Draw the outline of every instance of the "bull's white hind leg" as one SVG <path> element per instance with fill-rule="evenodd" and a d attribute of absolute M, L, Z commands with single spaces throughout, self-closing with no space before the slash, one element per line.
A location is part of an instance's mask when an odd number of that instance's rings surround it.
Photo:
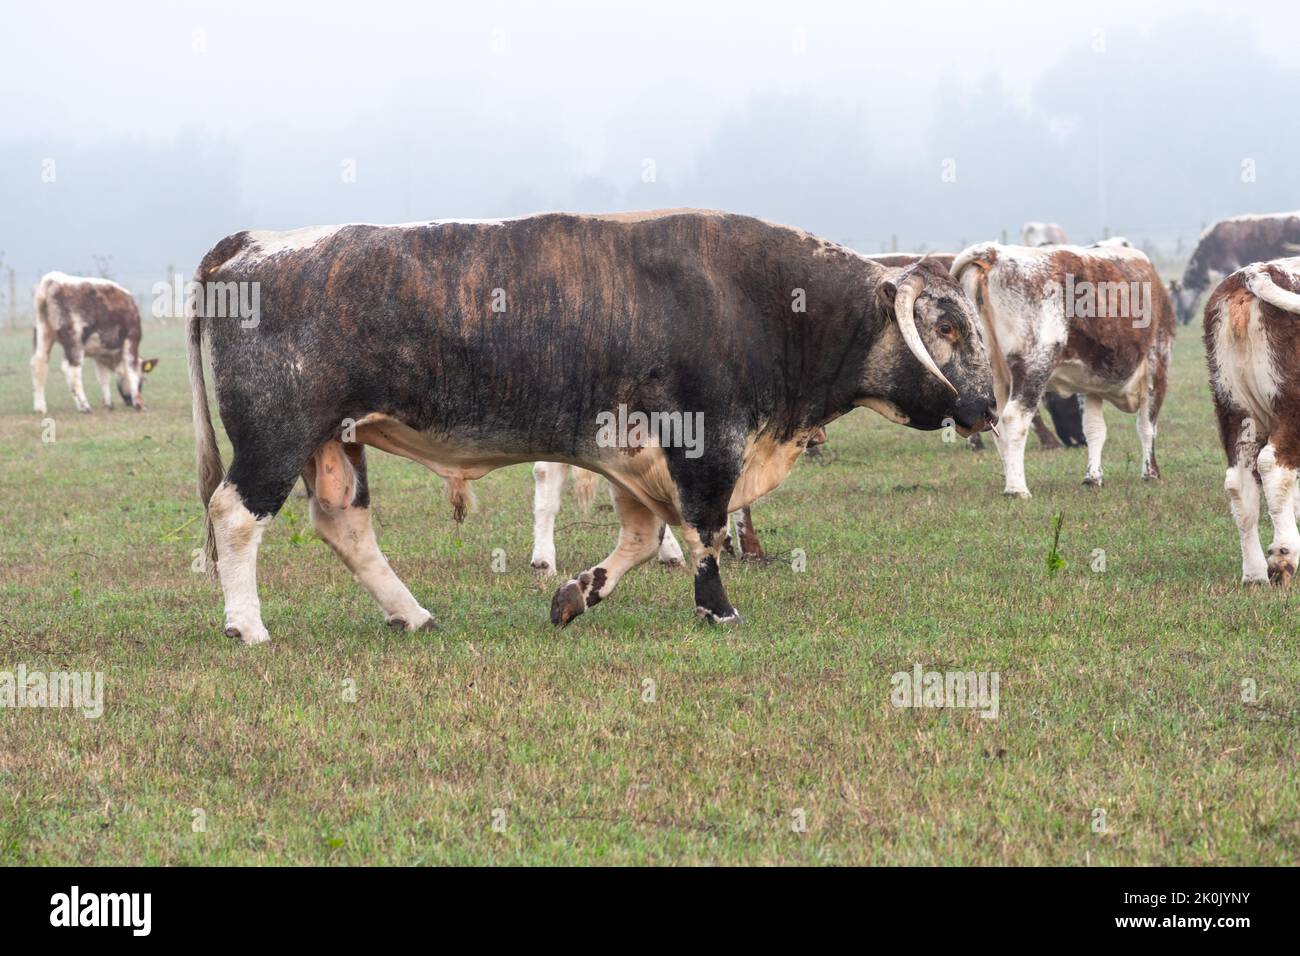
<path fill-rule="evenodd" d="M 223 480 L 213 494 L 209 504 L 218 559 L 217 569 L 223 592 L 225 605 L 225 633 L 249 646 L 264 643 L 270 639 L 260 615 L 260 602 L 256 580 L 256 565 L 258 549 L 265 529 L 271 520 L 269 515 L 258 519 L 244 504 L 236 488 Z"/>
<path fill-rule="evenodd" d="M 1104 419 L 1102 400 L 1100 396 L 1086 395 L 1083 414 L 1083 427 L 1087 450 L 1087 465 L 1083 485 L 1100 487 L 1103 483 L 1103 476 L 1101 464 L 1102 451 L 1107 437 L 1107 431 Z M 1144 458 L 1148 450 L 1144 445 Z M 1152 428 L 1152 439 L 1155 434 Z"/>
<path fill-rule="evenodd" d="M 553 576 L 556 572 L 557 563 L 554 536 L 555 520 L 560 508 L 565 478 L 568 466 L 551 462 L 536 462 L 533 467 L 534 483 L 534 523 L 531 565 L 543 577 Z"/>
<path fill-rule="evenodd" d="M 35 331 L 35 344 L 31 364 L 31 372 L 33 392 L 33 406 L 35 413 L 47 414 L 45 391 L 47 379 L 49 358 L 54 342 L 43 322 L 38 322 Z"/>
<path fill-rule="evenodd" d="M 344 562 L 356 579 L 375 599 L 385 613 L 386 624 L 395 629 L 408 631 L 429 630 L 435 626 L 431 614 L 417 602 L 389 565 L 377 544 L 372 526 L 363 446 L 331 440 L 318 448 L 302 474 L 310 495 L 309 513 L 316 532 Z"/>
<path fill-rule="evenodd" d="M 95 370 L 101 391 L 101 395 L 103 404 L 106 409 L 112 409 L 112 369 L 101 362 L 95 361 Z"/>
<path fill-rule="evenodd" d="M 1280 462 L 1274 440 L 1270 441 L 1258 454 L 1257 464 L 1265 499 L 1273 526 L 1273 539 L 1267 551 L 1267 576 L 1272 583 L 1288 584 L 1295 574 L 1300 546 L 1300 535 L 1297 531 L 1295 487 L 1297 474 L 1295 469 Z"/>
<path fill-rule="evenodd" d="M 658 553 L 658 562 L 670 567 L 677 567 L 682 565 L 684 561 L 683 552 L 672 531 L 666 524 L 660 524 L 660 539 Z"/>
<path fill-rule="evenodd" d="M 408 631 L 431 630 L 435 625 L 431 613 L 421 606 L 391 568 L 377 544 L 373 529 L 370 509 L 352 504 L 336 509 L 329 508 L 314 494 L 308 507 L 315 531 L 343 561 L 361 586 L 368 591 L 384 611 L 386 623 L 394 629 Z"/>
<path fill-rule="evenodd" d="M 1159 477 L 1159 472 L 1155 462 L 1155 455 L 1156 423 L 1151 419 L 1152 393 L 1149 388 L 1145 393 L 1137 412 L 1136 421 L 1136 426 L 1142 453 L 1142 476 L 1144 480 L 1152 480 Z"/>
<path fill-rule="evenodd" d="M 1024 452 L 1031 421 L 1035 408 L 1025 408 L 1017 399 L 1013 398 L 1005 404 L 999 416 L 1000 437 L 996 438 L 997 447 L 1003 461 L 1005 479 L 1004 496 L 1028 499 L 1031 495 L 1027 487 L 1024 466 Z"/>
<path fill-rule="evenodd" d="M 1253 473 L 1253 451 L 1238 458 L 1237 464 L 1228 468 L 1225 477 L 1225 488 L 1234 520 L 1238 528 L 1242 555 L 1242 584 L 1268 583 L 1268 567 L 1258 533 L 1260 489 Z"/>
<path fill-rule="evenodd" d="M 662 525 L 659 518 L 629 492 L 612 484 L 614 505 L 621 524 L 618 544 L 613 552 L 603 561 L 562 585 L 553 597 L 550 619 L 554 625 L 566 625 L 574 618 L 610 595 L 623 575 L 655 554 L 659 546 L 659 530 Z"/>
<path fill-rule="evenodd" d="M 91 411 L 91 407 L 85 395 L 82 377 L 82 366 L 80 362 L 73 364 L 65 358 L 62 363 L 62 369 L 69 388 L 73 396 L 76 407 L 79 412 L 87 413 Z"/>

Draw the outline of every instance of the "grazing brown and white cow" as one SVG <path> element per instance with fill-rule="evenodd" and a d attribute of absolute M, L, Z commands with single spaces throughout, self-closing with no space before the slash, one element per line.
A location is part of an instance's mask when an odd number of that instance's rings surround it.
<path fill-rule="evenodd" d="M 70 276 L 56 271 L 44 275 L 37 285 L 35 295 L 34 350 L 31 361 L 34 410 L 42 415 L 47 412 L 45 393 L 49 357 L 56 341 L 62 346 L 64 357 L 62 368 L 78 412 L 91 412 L 82 381 L 83 358 L 93 358 L 105 408 L 112 408 L 112 378 L 116 373 L 118 390 L 127 405 L 143 411 L 141 391 L 145 379 L 159 359 L 140 359 L 141 321 L 135 301 L 125 288 L 107 279 Z"/>
<path fill-rule="evenodd" d="M 1059 224 L 1032 221 L 1022 224 L 1022 241 L 1025 246 L 1036 247 L 1054 245 L 1066 245 L 1069 241 L 1067 234 Z"/>
<path fill-rule="evenodd" d="M 552 577 L 558 568 L 554 536 L 555 521 L 560 509 L 566 475 L 572 478 L 575 496 L 583 513 L 589 511 L 601 476 L 576 466 L 545 462 L 536 462 L 533 469 L 534 481 L 534 528 L 531 566 L 542 577 Z M 738 556 L 742 559 L 762 559 L 766 556 L 753 523 L 750 506 L 731 513 L 723 549 L 729 554 Z M 660 525 L 658 561 L 669 568 L 683 565 L 683 552 L 668 525 Z M 819 454 L 826 441 L 825 429 L 818 429 L 809 437 L 804 453 L 810 457 Z"/>
<path fill-rule="evenodd" d="M 1163 285 L 1144 253 L 1125 245 L 1028 247 L 983 243 L 961 252 L 952 270 L 976 305 L 985 324 L 998 401 L 1000 436 L 994 435 L 1006 471 L 1004 495 L 1030 498 L 1024 474 L 1024 446 L 1030 418 L 1046 390 L 1084 395 L 1083 430 L 1089 451 L 1084 484 L 1102 485 L 1101 452 L 1107 435 L 1101 407 L 1104 400 L 1125 411 L 1137 413 L 1137 428 L 1142 450 L 1144 479 L 1159 477 L 1154 448 L 1157 417 L 1165 395 L 1167 366 L 1174 336 L 1174 315 Z"/>
<path fill-rule="evenodd" d="M 717 569 L 728 515 L 781 484 L 816 429 L 861 405 L 916 429 L 984 429 L 993 415 L 992 379 L 978 321 L 967 297 L 947 272 L 925 263 L 897 272 L 799 230 L 725 213 L 678 210 L 607 215 L 548 214 L 501 221 L 322 227 L 290 232 L 240 232 L 221 241 L 204 256 L 195 279 L 200 284 L 257 283 L 261 313 L 253 324 L 207 317 L 203 289 L 187 334 L 201 496 L 207 513 L 209 546 L 225 594 L 225 633 L 252 645 L 267 640 L 256 583 L 256 556 L 262 533 L 302 475 L 309 489 L 312 524 L 380 605 L 390 626 L 414 632 L 433 620 L 389 566 L 374 540 L 364 449 L 367 445 L 414 460 L 453 482 L 474 479 L 504 465 L 542 460 L 580 465 L 611 479 L 621 531 L 614 553 L 558 588 L 550 619 L 561 626 L 608 597 L 624 573 L 656 554 L 660 522 L 681 526 L 694 574 L 696 612 L 713 623 L 738 620 Z M 222 419 L 233 446 L 233 460 L 224 474 L 206 396 L 200 346 L 207 337 Z M 616 411 L 639 422 L 631 434 L 608 426 Z M 656 417 L 694 432 L 640 428 Z"/>
<path fill-rule="evenodd" d="M 1204 340 L 1220 437 L 1228 461 L 1225 488 L 1240 537 L 1243 583 L 1289 583 L 1295 574 L 1300 546 L 1296 517 L 1300 463 L 1300 258 L 1285 258 L 1247 266 L 1226 277 L 1212 292 L 1204 313 Z M 1258 534 L 1260 488 L 1273 526 L 1273 539 L 1265 557 Z"/>
<path fill-rule="evenodd" d="M 1215 222 L 1203 231 L 1188 261 L 1181 279 L 1172 281 L 1170 287 L 1179 323 L 1186 324 L 1192 320 L 1199 299 L 1213 284 L 1246 265 L 1296 255 L 1300 250 L 1300 211 L 1281 213 L 1242 215 Z"/>

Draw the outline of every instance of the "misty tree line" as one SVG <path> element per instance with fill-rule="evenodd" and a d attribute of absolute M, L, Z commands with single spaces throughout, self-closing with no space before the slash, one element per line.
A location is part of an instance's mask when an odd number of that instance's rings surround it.
<path fill-rule="evenodd" d="M 435 218 L 515 215 L 550 209 L 592 211 L 679 206 L 722 208 L 787 223 L 872 253 L 890 248 L 948 250 L 983 239 L 1017 239 L 1023 220 L 1059 221 L 1076 242 L 1122 234 L 1168 260 L 1187 255 L 1203 225 L 1229 215 L 1300 208 L 1291 178 L 1300 156 L 1300 128 L 1267 93 L 1294 89 L 1295 75 L 1258 53 L 1247 30 L 1191 13 L 1148 33 L 1118 33 L 1099 43 L 1085 38 L 1020 97 L 993 79 L 965 88 L 950 82 L 939 87 L 929 114 L 902 124 L 881 105 L 889 90 L 840 90 L 835 100 L 809 93 L 756 92 L 697 142 L 686 143 L 665 121 L 611 120 L 609 147 L 595 171 L 578 172 L 574 149 L 547 116 L 519 117 L 506 124 L 435 99 L 397 122 L 383 109 L 332 131 L 264 129 L 236 144 L 192 130 L 166 142 L 127 140 L 94 144 L 0 139 L 0 243 L 17 273 L 20 303 L 43 270 L 108 270 L 139 294 L 166 277 L 168 263 L 186 272 L 215 240 L 237 230 L 351 221 L 400 222 Z M 1203 53 L 1211 50 L 1223 69 L 1206 69 Z M 0 296 L 9 296 L 7 272 L 0 272 Z M 53 182 L 39 179 L 53 159 Z"/>

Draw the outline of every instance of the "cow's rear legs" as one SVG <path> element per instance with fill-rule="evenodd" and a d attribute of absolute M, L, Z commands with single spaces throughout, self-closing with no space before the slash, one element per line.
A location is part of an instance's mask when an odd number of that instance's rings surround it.
<path fill-rule="evenodd" d="M 1294 577 L 1300 552 L 1300 535 L 1297 531 L 1296 516 L 1296 502 L 1297 456 L 1290 451 L 1296 447 L 1295 437 L 1286 432 L 1277 432 L 1258 454 L 1257 466 L 1266 503 L 1275 534 L 1267 552 L 1267 574 L 1269 581 L 1275 584 L 1289 584 Z"/>
<path fill-rule="evenodd" d="M 45 394 L 49 359 L 54 343 L 54 339 L 43 322 L 38 322 L 34 334 L 34 349 L 31 361 L 31 372 L 33 392 L 33 408 L 37 414 L 47 414 Z"/>
<path fill-rule="evenodd" d="M 386 624 L 393 629 L 407 631 L 431 630 L 436 626 L 431 614 L 417 602 L 409 590 L 397 576 L 378 547 L 372 524 L 363 445 L 330 441 L 317 450 L 303 474 L 310 497 L 309 510 L 315 531 L 342 560 L 357 580 L 372 596 L 384 611 Z"/>
<path fill-rule="evenodd" d="M 560 463 L 538 461 L 534 464 L 533 471 L 535 485 L 533 546 L 531 566 L 543 576 L 554 576 L 557 565 L 556 552 L 554 537 L 555 520 L 560 508 L 565 477 L 569 467 Z"/>
<path fill-rule="evenodd" d="M 1148 389 L 1144 394 L 1136 415 L 1136 426 L 1142 453 L 1143 470 L 1142 474 L 1143 480 L 1154 480 L 1160 477 L 1159 469 L 1155 455 L 1155 445 L 1157 428 L 1154 414 L 1155 402 L 1153 390 Z"/>
<path fill-rule="evenodd" d="M 1235 440 L 1236 460 L 1226 470 L 1225 487 L 1234 521 L 1238 529 L 1242 556 L 1242 584 L 1264 584 L 1269 580 L 1267 563 L 1258 532 L 1260 489 L 1254 470 L 1258 447 L 1253 441 Z"/>
<path fill-rule="evenodd" d="M 1086 395 L 1083 414 L 1083 427 L 1087 450 L 1087 466 L 1083 483 L 1087 486 L 1100 487 L 1103 483 L 1103 475 L 1101 465 L 1101 457 L 1107 434 L 1107 429 L 1104 419 L 1102 398 L 1094 395 Z"/>
<path fill-rule="evenodd" d="M 620 579 L 627 571 L 652 557 L 660 548 L 660 530 L 662 524 L 656 515 L 626 490 L 613 485 L 613 502 L 621 525 L 618 544 L 613 552 L 603 561 L 562 585 L 554 595 L 551 610 L 551 622 L 556 625 L 566 625 L 573 619 L 611 594 Z"/>

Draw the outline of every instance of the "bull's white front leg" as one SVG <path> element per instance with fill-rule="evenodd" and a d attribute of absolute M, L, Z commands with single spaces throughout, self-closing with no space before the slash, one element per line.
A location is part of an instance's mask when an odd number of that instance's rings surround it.
<path fill-rule="evenodd" d="M 995 439 L 1004 467 L 1005 483 L 1003 495 L 1010 497 L 1029 499 L 1031 495 L 1027 487 L 1024 466 L 1024 452 L 1032 418 L 1035 408 L 1024 408 L 1017 399 L 1013 398 L 1005 404 L 999 416 L 999 428 L 1000 436 Z"/>
<path fill-rule="evenodd" d="M 258 519 L 244 504 L 236 488 L 223 481 L 214 492 L 209 504 L 218 558 L 217 570 L 223 592 L 225 605 L 225 634 L 238 639 L 248 646 L 264 643 L 271 639 L 261 619 L 256 577 L 257 552 L 265 529 L 271 520 L 269 515 Z"/>
<path fill-rule="evenodd" d="M 80 363 L 74 365 L 65 358 L 62 363 L 62 369 L 68 386 L 73 396 L 76 407 L 79 412 L 87 413 L 91 411 L 91 407 L 85 395 L 82 377 L 82 367 Z"/>
<path fill-rule="evenodd" d="M 532 470 L 535 482 L 533 547 L 531 565 L 543 577 L 555 576 L 557 564 L 554 536 L 555 519 L 559 512 L 565 478 L 569 466 L 548 462 L 536 462 Z"/>
<path fill-rule="evenodd" d="M 1258 453 L 1257 464 L 1266 503 L 1273 526 L 1273 539 L 1267 551 L 1267 575 L 1270 582 L 1286 584 L 1291 581 L 1295 573 L 1300 545 L 1300 535 L 1297 531 L 1295 488 L 1297 471 L 1279 461 L 1275 445 L 1271 441 Z"/>
<path fill-rule="evenodd" d="M 1107 431 L 1103 414 L 1102 400 L 1099 396 L 1086 395 L 1083 414 L 1083 428 L 1087 449 L 1087 457 L 1088 461 L 1083 484 L 1098 487 L 1103 485 L 1103 476 L 1101 464 L 1102 451 L 1107 437 Z"/>
<path fill-rule="evenodd" d="M 1225 477 L 1225 487 L 1233 517 L 1238 529 L 1242 556 L 1242 584 L 1268 583 L 1268 567 L 1258 533 L 1259 511 L 1259 487 L 1253 473 L 1254 454 L 1252 450 L 1248 455 L 1241 454 L 1236 464 L 1227 469 Z"/>

